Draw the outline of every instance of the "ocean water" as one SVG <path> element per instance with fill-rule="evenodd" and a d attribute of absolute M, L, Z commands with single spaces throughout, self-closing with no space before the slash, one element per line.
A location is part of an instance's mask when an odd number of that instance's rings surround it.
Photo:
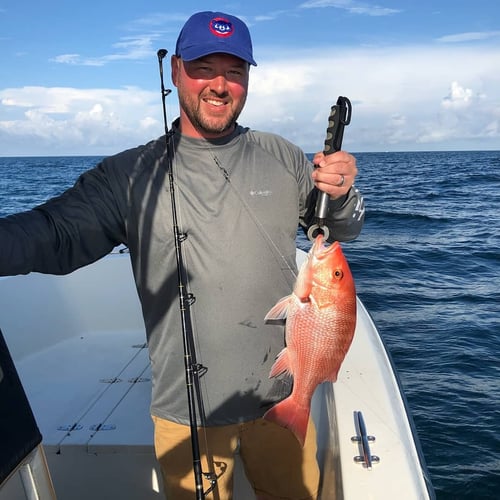
<path fill-rule="evenodd" d="M 342 244 L 356 281 L 358 294 L 367 307 L 388 347 L 400 377 L 416 427 L 437 497 L 444 500 L 487 499 L 499 498 L 500 485 L 500 151 L 482 152 L 445 152 L 357 153 L 359 173 L 357 185 L 364 194 L 367 205 L 366 223 L 357 241 Z M 80 173 L 91 167 L 98 161 L 98 157 L 21 158 L 0 158 L 0 217 L 28 209 L 70 186 Z M 309 242 L 300 236 L 297 244 L 307 250 Z"/>

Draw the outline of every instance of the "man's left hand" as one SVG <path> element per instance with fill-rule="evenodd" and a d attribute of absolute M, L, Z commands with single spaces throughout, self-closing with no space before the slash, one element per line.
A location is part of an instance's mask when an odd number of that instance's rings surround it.
<path fill-rule="evenodd" d="M 336 199 L 346 194 L 353 184 L 358 171 L 356 165 L 356 160 L 354 156 L 347 152 L 343 151 L 338 151 L 327 156 L 322 152 L 316 153 L 312 161 L 316 167 L 312 173 L 312 177 L 318 189 L 329 194 L 330 198 Z"/>

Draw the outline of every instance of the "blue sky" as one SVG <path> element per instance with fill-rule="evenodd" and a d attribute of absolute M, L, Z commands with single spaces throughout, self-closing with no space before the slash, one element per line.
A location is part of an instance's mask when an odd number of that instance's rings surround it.
<path fill-rule="evenodd" d="M 352 122 L 344 136 L 344 148 L 351 151 L 445 150 L 466 149 L 500 149 L 500 3 L 495 0 L 467 2 L 422 0 L 418 1 L 298 0 L 205 2 L 186 0 L 180 2 L 123 0 L 119 2 L 51 0 L 0 0 L 0 155 L 111 154 L 159 136 L 163 130 L 156 50 L 165 47 L 171 54 L 181 25 L 195 11 L 213 9 L 231 13 L 245 19 L 251 30 L 258 67 L 251 69 L 250 94 L 239 123 L 253 128 L 279 133 L 311 153 L 322 148 L 329 109 L 340 94 L 349 97 L 353 104 Z M 179 113 L 175 92 L 167 98 L 169 121 Z M 168 58 L 164 74 L 169 84 Z"/>

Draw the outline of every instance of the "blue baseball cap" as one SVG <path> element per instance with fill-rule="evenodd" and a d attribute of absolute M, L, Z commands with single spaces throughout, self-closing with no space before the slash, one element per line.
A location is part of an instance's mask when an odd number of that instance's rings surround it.
<path fill-rule="evenodd" d="M 257 65 L 253 58 L 252 42 L 249 31 L 245 23 L 235 16 L 218 12 L 205 11 L 194 14 L 187 20 L 179 35 L 176 45 L 175 55 L 186 61 L 191 61 L 215 53 L 224 53 L 233 55 L 242 59 L 255 66 Z"/>

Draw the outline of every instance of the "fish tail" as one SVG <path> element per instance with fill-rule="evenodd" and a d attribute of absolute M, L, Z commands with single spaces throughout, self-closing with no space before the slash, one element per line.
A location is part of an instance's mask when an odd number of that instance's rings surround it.
<path fill-rule="evenodd" d="M 263 418 L 291 430 L 301 445 L 304 446 L 305 439 L 307 430 L 310 412 L 310 408 L 308 407 L 299 406 L 292 397 L 288 397 L 274 406 L 265 413 Z"/>

